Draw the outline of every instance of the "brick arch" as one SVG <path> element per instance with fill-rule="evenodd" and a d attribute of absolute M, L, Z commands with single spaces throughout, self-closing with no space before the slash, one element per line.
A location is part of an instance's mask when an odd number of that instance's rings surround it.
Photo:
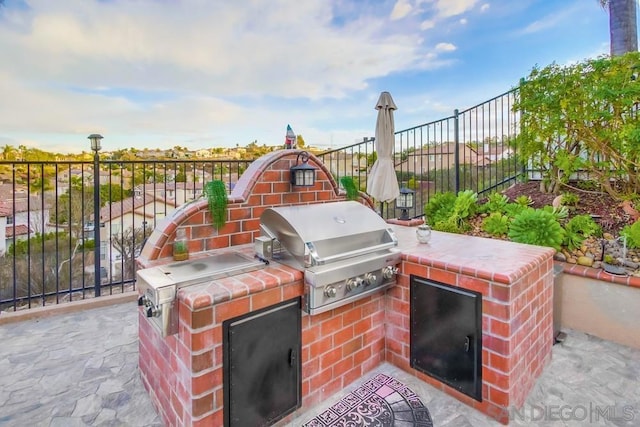
<path fill-rule="evenodd" d="M 185 227 L 190 254 L 250 243 L 260 235 L 259 226 L 261 213 L 269 207 L 333 202 L 346 200 L 346 194 L 340 188 L 327 167 L 314 155 L 309 153 L 309 164 L 317 168 L 315 185 L 311 187 L 293 187 L 290 183 L 290 168 L 296 164 L 296 157 L 304 150 L 278 150 L 265 155 L 252 162 L 239 179 L 229 196 L 227 219 L 225 226 L 218 230 L 213 227 L 206 198 L 201 198 L 181 206 L 158 224 L 147 241 L 137 261 L 139 268 L 146 268 L 172 256 L 172 244 L 177 227 Z M 374 203 L 368 195 L 361 192 L 359 201 L 374 210 Z"/>

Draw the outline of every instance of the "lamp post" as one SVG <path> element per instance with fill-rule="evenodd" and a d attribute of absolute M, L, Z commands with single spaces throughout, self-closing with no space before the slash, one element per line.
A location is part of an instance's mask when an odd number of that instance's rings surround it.
<path fill-rule="evenodd" d="M 410 219 L 408 215 L 408 210 L 414 207 L 415 200 L 414 195 L 414 191 L 403 186 L 399 191 L 400 194 L 396 200 L 396 209 L 401 209 L 401 215 L 398 219 L 405 221 Z"/>
<path fill-rule="evenodd" d="M 101 279 L 100 244 L 100 192 L 99 157 L 99 152 L 101 148 L 101 142 L 102 136 L 98 134 L 91 134 L 88 138 L 91 142 L 91 148 L 94 152 L 94 246 L 94 268 L 95 296 L 98 297 L 101 295 Z"/>

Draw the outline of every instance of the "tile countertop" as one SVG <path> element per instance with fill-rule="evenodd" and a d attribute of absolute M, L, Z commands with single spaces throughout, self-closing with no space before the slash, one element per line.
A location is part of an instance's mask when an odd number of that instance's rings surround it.
<path fill-rule="evenodd" d="M 416 234 L 417 227 L 408 227 L 400 225 L 391 225 L 399 241 L 398 249 L 402 252 L 402 259 L 427 266 L 453 271 L 508 284 L 514 282 L 525 273 L 553 257 L 554 249 L 522 244 L 507 241 L 432 231 L 429 243 L 423 245 L 417 241 Z M 268 265 L 261 269 L 215 280 L 197 285 L 181 288 L 177 297 L 193 309 L 200 308 L 296 282 L 300 285 L 300 294 L 302 290 L 303 271 L 279 263 L 272 260 Z M 253 243 L 228 249 L 253 254 Z M 552 269 L 551 261 L 548 268 Z"/>
<path fill-rule="evenodd" d="M 514 282 L 525 273 L 535 268 L 544 262 L 549 260 L 549 270 L 553 269 L 552 258 L 555 252 L 552 248 L 521 244 L 513 242 L 479 237 L 432 231 L 429 243 L 422 244 L 417 241 L 416 233 L 417 227 L 409 227 L 397 225 L 391 225 L 399 241 L 398 247 L 403 255 L 403 259 L 420 264 L 467 274 L 508 284 Z"/>

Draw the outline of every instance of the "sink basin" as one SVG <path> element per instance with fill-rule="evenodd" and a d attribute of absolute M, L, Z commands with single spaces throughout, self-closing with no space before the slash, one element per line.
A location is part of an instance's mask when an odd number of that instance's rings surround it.
<path fill-rule="evenodd" d="M 230 276 L 255 270 L 262 268 L 265 264 L 260 260 L 238 252 L 227 252 L 209 256 L 209 257 L 168 264 L 158 267 L 162 272 L 175 283 L 184 286 L 187 282 L 192 284 L 205 280 L 214 280 L 218 278 Z"/>

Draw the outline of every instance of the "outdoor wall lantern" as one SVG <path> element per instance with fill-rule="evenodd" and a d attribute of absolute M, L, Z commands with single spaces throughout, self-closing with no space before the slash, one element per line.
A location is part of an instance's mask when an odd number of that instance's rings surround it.
<path fill-rule="evenodd" d="M 396 199 L 396 209 L 401 209 L 401 216 L 398 218 L 401 220 L 409 220 L 408 210 L 414 208 L 415 200 L 414 195 L 414 191 L 403 186 L 399 191 L 399 195 Z"/>
<path fill-rule="evenodd" d="M 308 164 L 309 156 L 309 152 L 303 151 L 298 154 L 296 160 L 296 164 L 290 168 L 290 179 L 292 186 L 298 186 L 309 187 L 315 185 L 315 174 L 316 168 Z M 302 163 L 299 163 L 301 159 Z"/>

